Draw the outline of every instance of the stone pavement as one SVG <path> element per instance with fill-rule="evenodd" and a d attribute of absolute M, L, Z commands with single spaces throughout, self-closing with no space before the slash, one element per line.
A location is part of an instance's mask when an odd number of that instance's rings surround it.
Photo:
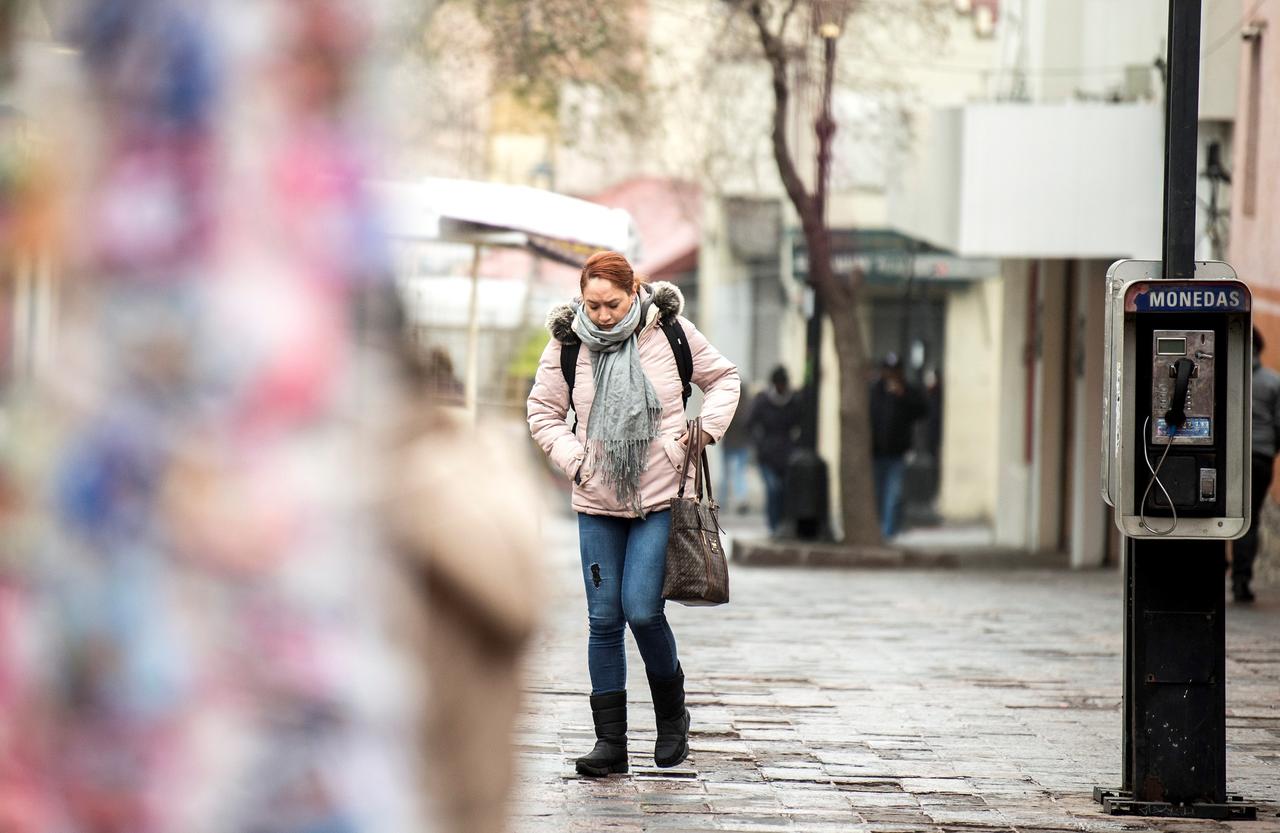
<path fill-rule="evenodd" d="M 632 774 L 599 781 L 576 777 L 571 759 L 589 749 L 593 738 L 587 697 L 586 618 L 573 523 L 564 517 L 551 517 L 546 532 L 552 602 L 547 627 L 531 658 L 528 702 L 519 740 L 520 783 L 512 831 L 982 831 L 1280 831 L 1280 594 L 1265 594 L 1252 610 L 1228 606 L 1228 788 L 1260 806 L 1259 821 L 1231 823 L 1105 816 L 1090 799 L 1093 785 L 1118 786 L 1120 774 L 1121 587 L 1116 571 L 984 570 L 843 570 L 731 567 L 733 602 L 717 610 L 667 606 L 686 672 L 693 724 L 690 761 L 672 772 L 652 768 L 653 719 L 642 665 L 628 636 Z"/>

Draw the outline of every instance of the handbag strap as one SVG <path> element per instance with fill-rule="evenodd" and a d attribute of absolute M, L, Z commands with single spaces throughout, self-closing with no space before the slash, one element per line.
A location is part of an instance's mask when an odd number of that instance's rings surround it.
<path fill-rule="evenodd" d="M 697 449 L 695 453 L 695 493 L 698 501 L 702 503 L 704 496 L 704 488 L 705 450 L 702 445 L 701 417 L 694 421 L 692 437 L 696 437 Z"/>
<path fill-rule="evenodd" d="M 685 454 L 682 465 L 678 497 L 683 499 L 690 462 L 693 460 L 696 498 L 700 503 L 705 497 L 708 501 L 714 503 L 709 462 L 705 444 L 702 439 L 703 433 L 701 416 L 687 423 Z"/>
<path fill-rule="evenodd" d="M 678 497 L 683 499 L 685 492 L 686 482 L 691 459 L 695 458 L 694 446 L 695 442 L 695 422 L 700 426 L 700 420 L 691 420 L 686 423 L 686 438 L 685 453 L 680 472 L 680 480 L 678 492 Z"/>
<path fill-rule="evenodd" d="M 701 471 L 704 475 L 707 502 L 714 504 L 714 498 L 712 490 L 711 477 L 711 471 L 705 446 L 701 450 Z"/>
<path fill-rule="evenodd" d="M 703 439 L 702 421 L 700 417 L 696 420 L 696 434 L 699 446 L 698 451 L 699 457 L 698 466 L 695 476 L 695 488 L 698 499 L 700 503 L 705 497 L 708 502 L 714 503 L 712 492 L 710 467 L 705 443 Z"/>

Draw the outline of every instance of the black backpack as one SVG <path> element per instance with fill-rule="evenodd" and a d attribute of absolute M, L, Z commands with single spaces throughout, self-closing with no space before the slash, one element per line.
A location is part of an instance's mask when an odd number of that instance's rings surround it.
<path fill-rule="evenodd" d="M 670 344 L 677 366 L 682 385 L 682 403 L 685 407 L 691 394 L 691 380 L 693 369 L 692 355 L 683 330 L 676 316 L 664 316 L 660 318 L 659 323 Z M 575 383 L 577 361 L 582 342 L 576 341 L 572 343 L 562 343 L 560 362 L 562 373 L 568 387 L 568 399 L 570 407 L 574 406 L 572 396 Z M 573 430 L 577 429 L 576 408 Z"/>

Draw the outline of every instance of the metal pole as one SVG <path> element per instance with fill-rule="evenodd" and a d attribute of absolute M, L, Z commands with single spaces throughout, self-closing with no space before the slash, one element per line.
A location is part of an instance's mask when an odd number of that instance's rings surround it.
<path fill-rule="evenodd" d="M 898 347 L 898 355 L 905 374 L 908 366 L 907 362 L 912 346 L 911 336 L 913 307 L 912 296 L 914 287 L 916 264 L 916 242 L 911 240 L 908 244 L 908 254 L 906 258 L 906 280 L 901 303 L 900 328 Z"/>
<path fill-rule="evenodd" d="M 1168 28 L 1163 233 L 1163 276 L 1167 279 L 1188 279 L 1194 277 L 1195 218 L 1196 207 L 1199 63 L 1200 57 L 1201 0 L 1170 0 Z"/>
<path fill-rule="evenodd" d="M 1167 540 L 1126 538 L 1124 560 L 1123 783 L 1121 793 L 1095 789 L 1095 798 L 1113 813 L 1218 818 L 1248 818 L 1252 809 L 1228 800 L 1225 784 L 1225 647 L 1223 574 L 1226 545 L 1216 540 Z M 1169 0 L 1162 269 L 1164 279 L 1193 279 L 1194 273 L 1201 0 Z"/>
<path fill-rule="evenodd" d="M 1220 626 L 1223 607 L 1221 576 L 1225 545 L 1210 541 L 1155 541 L 1127 539 L 1125 560 L 1126 686 L 1124 765 L 1125 786 L 1138 802 L 1190 802 L 1225 803 L 1225 740 L 1222 732 L 1188 732 L 1181 714 L 1170 716 L 1162 690 L 1153 688 L 1150 657 L 1176 637 L 1162 626 L 1170 613 L 1215 615 Z M 1164 279 L 1194 278 L 1201 0 L 1169 0 L 1166 68 L 1162 270 Z M 1181 737 L 1186 748 L 1197 747 L 1200 777 L 1189 776 L 1183 756 L 1169 755 L 1165 745 L 1150 736 L 1152 727 L 1163 737 Z M 1226 714 L 1197 696 L 1197 705 L 1218 712 L 1198 716 L 1201 724 L 1224 723 Z M 1191 588 L 1207 580 L 1214 591 L 1189 596 L 1178 586 L 1185 581 Z M 1209 664 L 1221 667 L 1221 658 L 1205 657 Z M 1180 567 L 1174 581 L 1169 574 L 1175 563 Z M 1218 699 L 1213 692 L 1206 692 L 1210 701 Z"/>
<path fill-rule="evenodd" d="M 824 70 L 821 111 L 816 126 L 819 143 L 817 162 L 817 178 L 815 200 L 824 235 L 831 237 L 827 222 L 828 183 L 830 168 L 830 145 L 836 126 L 832 111 L 832 95 L 837 41 L 839 33 L 838 25 L 824 24 L 821 31 L 824 49 Z M 806 331 L 806 383 L 807 389 L 805 422 L 802 441 L 816 452 L 818 446 L 819 394 L 821 378 L 822 325 L 824 310 L 819 293 L 812 288 L 812 308 Z M 812 281 L 812 268 L 809 275 Z"/>
<path fill-rule="evenodd" d="M 466 410 L 472 420 L 476 420 L 478 409 L 478 357 L 479 327 L 478 292 L 479 270 L 482 248 L 478 243 L 473 248 L 473 256 L 471 270 L 471 280 L 468 319 L 467 350 L 464 387 L 465 405 Z"/>
<path fill-rule="evenodd" d="M 811 292 L 812 302 L 811 314 L 806 325 L 805 423 L 803 427 L 801 441 L 816 452 L 818 444 L 819 404 L 819 389 L 821 377 L 821 343 L 823 307 L 818 292 Z"/>

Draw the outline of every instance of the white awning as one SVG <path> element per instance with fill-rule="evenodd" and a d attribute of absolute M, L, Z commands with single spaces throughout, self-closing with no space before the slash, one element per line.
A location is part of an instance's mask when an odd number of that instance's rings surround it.
<path fill-rule="evenodd" d="M 639 241 L 634 222 L 627 211 L 531 187 L 446 178 L 427 178 L 413 182 L 375 182 L 373 190 L 385 203 L 387 228 L 393 238 L 527 248 L 544 256 L 578 266 L 593 252 L 600 249 L 619 251 L 633 260 L 639 256 Z"/>
<path fill-rule="evenodd" d="M 477 410 L 479 321 L 481 304 L 479 270 L 481 247 L 515 247 L 529 249 L 538 255 L 578 267 L 595 251 L 606 249 L 621 252 L 634 262 L 639 256 L 639 238 L 631 215 L 626 211 L 530 187 L 456 179 L 428 178 L 412 182 L 370 182 L 371 190 L 383 204 L 385 225 L 394 241 L 458 243 L 474 245 L 467 303 L 467 348 L 464 384 L 466 408 L 474 419 Z M 443 287 L 451 298 L 458 294 L 459 286 Z M 430 302 L 419 294 L 415 303 Z"/>

